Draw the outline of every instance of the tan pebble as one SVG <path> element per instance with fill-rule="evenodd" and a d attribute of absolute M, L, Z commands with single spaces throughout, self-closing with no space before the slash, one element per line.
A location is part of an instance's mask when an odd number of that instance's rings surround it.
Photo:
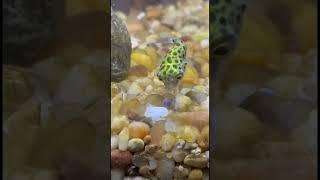
<path fill-rule="evenodd" d="M 124 127 L 120 133 L 119 132 L 118 141 L 118 146 L 119 150 L 123 151 L 127 150 L 128 146 L 129 136 L 129 131 L 127 127 Z"/>
<path fill-rule="evenodd" d="M 162 102 L 164 98 L 164 97 L 158 94 L 150 94 L 150 95 L 146 97 L 145 102 L 151 104 L 155 106 L 161 106 Z"/>
<path fill-rule="evenodd" d="M 199 130 L 195 127 L 191 126 L 183 126 L 178 128 L 177 138 L 185 140 L 187 142 L 192 143 L 196 142 L 196 141 L 198 138 L 200 134 Z"/>
<path fill-rule="evenodd" d="M 204 77 L 208 77 L 209 75 L 209 63 L 204 63 L 201 68 L 201 71 Z"/>
<path fill-rule="evenodd" d="M 144 107 L 143 106 L 138 99 L 134 98 L 132 99 L 131 99 L 123 103 L 122 104 L 120 108 L 119 113 L 123 115 L 127 115 L 128 113 L 128 111 L 132 111 L 133 110 L 137 113 L 139 114 L 143 112 L 144 111 Z"/>
<path fill-rule="evenodd" d="M 197 142 L 198 142 L 198 144 L 201 148 L 206 149 L 208 148 L 209 144 L 209 126 L 205 126 L 201 131 L 200 136 Z"/>
<path fill-rule="evenodd" d="M 138 20 L 136 21 L 132 21 L 128 22 L 127 27 L 127 28 L 130 33 L 134 32 L 141 31 L 144 29 L 144 25 L 140 22 L 142 21 L 138 21 Z"/>
<path fill-rule="evenodd" d="M 131 76 L 144 77 L 148 75 L 148 70 L 145 66 L 141 65 L 136 65 L 134 66 L 129 69 L 128 76 Z"/>
<path fill-rule="evenodd" d="M 151 129 L 151 134 L 150 132 L 151 138 L 151 143 L 153 144 L 160 145 L 160 142 L 162 137 L 165 133 L 164 121 L 159 121 L 155 123 Z"/>
<path fill-rule="evenodd" d="M 202 180 L 203 173 L 202 170 L 198 169 L 193 169 L 190 173 L 188 177 L 189 180 Z"/>
<path fill-rule="evenodd" d="M 118 134 L 124 127 L 128 126 L 129 122 L 129 121 L 126 116 L 117 116 L 113 118 L 111 125 L 111 132 L 114 134 Z"/>
<path fill-rule="evenodd" d="M 175 103 L 175 109 L 179 111 L 186 111 L 189 105 L 190 106 L 192 102 L 192 100 L 187 96 L 183 96 L 185 95 L 178 94 L 177 96 L 176 94 Z"/>
<path fill-rule="evenodd" d="M 149 125 L 146 125 L 148 124 L 141 122 L 135 121 L 131 123 L 130 123 L 128 127 L 129 129 L 130 138 L 138 138 L 142 139 L 147 135 L 150 133 L 150 129 Z"/>
<path fill-rule="evenodd" d="M 172 135 L 170 134 L 166 134 L 163 136 L 162 137 L 160 144 L 163 151 L 170 151 L 174 146 L 176 142 L 176 138 Z"/>
<path fill-rule="evenodd" d="M 157 18 L 161 16 L 161 12 L 160 8 L 151 6 L 150 6 L 146 8 L 146 16 L 149 18 Z"/>
<path fill-rule="evenodd" d="M 201 129 L 205 126 L 209 124 L 209 114 L 208 110 L 204 110 L 202 111 L 192 112 L 188 112 L 174 113 L 170 114 L 169 117 L 176 120 L 177 121 L 182 124 L 191 125 L 196 127 L 200 129 Z"/>
<path fill-rule="evenodd" d="M 130 85 L 130 86 L 127 93 L 130 95 L 137 95 L 143 92 L 144 91 L 140 85 L 138 83 L 134 82 Z"/>

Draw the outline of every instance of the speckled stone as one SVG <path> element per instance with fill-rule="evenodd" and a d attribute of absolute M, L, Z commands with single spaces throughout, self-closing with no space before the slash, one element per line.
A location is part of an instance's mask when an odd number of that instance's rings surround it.
<path fill-rule="evenodd" d="M 111 81 L 118 82 L 124 79 L 128 76 L 128 71 L 130 67 L 130 57 L 132 49 L 131 43 L 130 36 L 127 29 L 125 23 L 116 15 L 117 14 L 112 12 L 111 15 Z"/>

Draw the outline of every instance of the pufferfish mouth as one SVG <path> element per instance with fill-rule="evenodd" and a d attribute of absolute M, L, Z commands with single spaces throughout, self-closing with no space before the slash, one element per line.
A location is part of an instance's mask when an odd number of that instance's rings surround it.
<path fill-rule="evenodd" d="M 213 55 L 217 57 L 218 55 L 219 57 L 228 55 L 233 48 L 234 48 L 236 40 L 234 35 L 231 34 L 233 33 L 229 33 L 220 38 L 216 39 L 212 42 L 213 44 Z"/>

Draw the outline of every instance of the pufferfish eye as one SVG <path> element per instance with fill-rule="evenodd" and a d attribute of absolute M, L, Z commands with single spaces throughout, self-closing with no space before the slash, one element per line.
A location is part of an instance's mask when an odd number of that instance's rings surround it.
<path fill-rule="evenodd" d="M 177 76 L 176 78 L 179 80 L 181 80 L 182 76 Z"/>

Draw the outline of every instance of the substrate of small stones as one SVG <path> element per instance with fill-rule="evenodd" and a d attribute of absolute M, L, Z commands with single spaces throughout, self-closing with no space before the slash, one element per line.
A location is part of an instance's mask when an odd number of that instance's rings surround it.
<path fill-rule="evenodd" d="M 131 57 L 131 65 L 127 79 L 117 83 L 112 83 L 111 90 L 112 94 L 111 151 L 112 178 L 119 179 L 134 177 L 155 178 L 166 180 L 171 179 L 201 179 L 208 176 L 209 158 L 209 118 L 208 105 L 209 99 L 208 80 L 208 48 L 207 44 L 208 38 L 208 22 L 206 18 L 187 21 L 183 19 L 185 13 L 191 13 L 193 17 L 209 17 L 205 14 L 206 9 L 190 7 L 188 12 L 183 11 L 193 4 L 189 2 L 183 5 L 164 7 L 156 6 L 151 8 L 147 8 L 147 12 L 140 13 L 141 22 L 150 22 L 148 28 L 148 23 L 142 24 L 129 19 L 133 16 L 128 15 L 128 29 L 132 38 L 133 51 Z M 187 45 L 187 56 L 193 63 L 188 64 L 177 94 L 170 93 L 165 89 L 164 85 L 155 75 L 158 69 L 158 65 L 166 52 L 165 47 L 160 48 L 149 45 L 159 40 L 163 36 L 176 36 L 183 37 Z M 166 15 L 162 17 L 163 11 L 168 11 L 178 13 L 171 16 Z M 170 21 L 183 22 L 171 27 Z M 199 6 L 208 7 L 208 2 L 202 2 Z M 137 30 L 138 28 L 145 33 L 143 38 Z M 156 31 L 162 28 L 162 35 Z M 196 24 L 199 28 L 191 29 Z"/>

